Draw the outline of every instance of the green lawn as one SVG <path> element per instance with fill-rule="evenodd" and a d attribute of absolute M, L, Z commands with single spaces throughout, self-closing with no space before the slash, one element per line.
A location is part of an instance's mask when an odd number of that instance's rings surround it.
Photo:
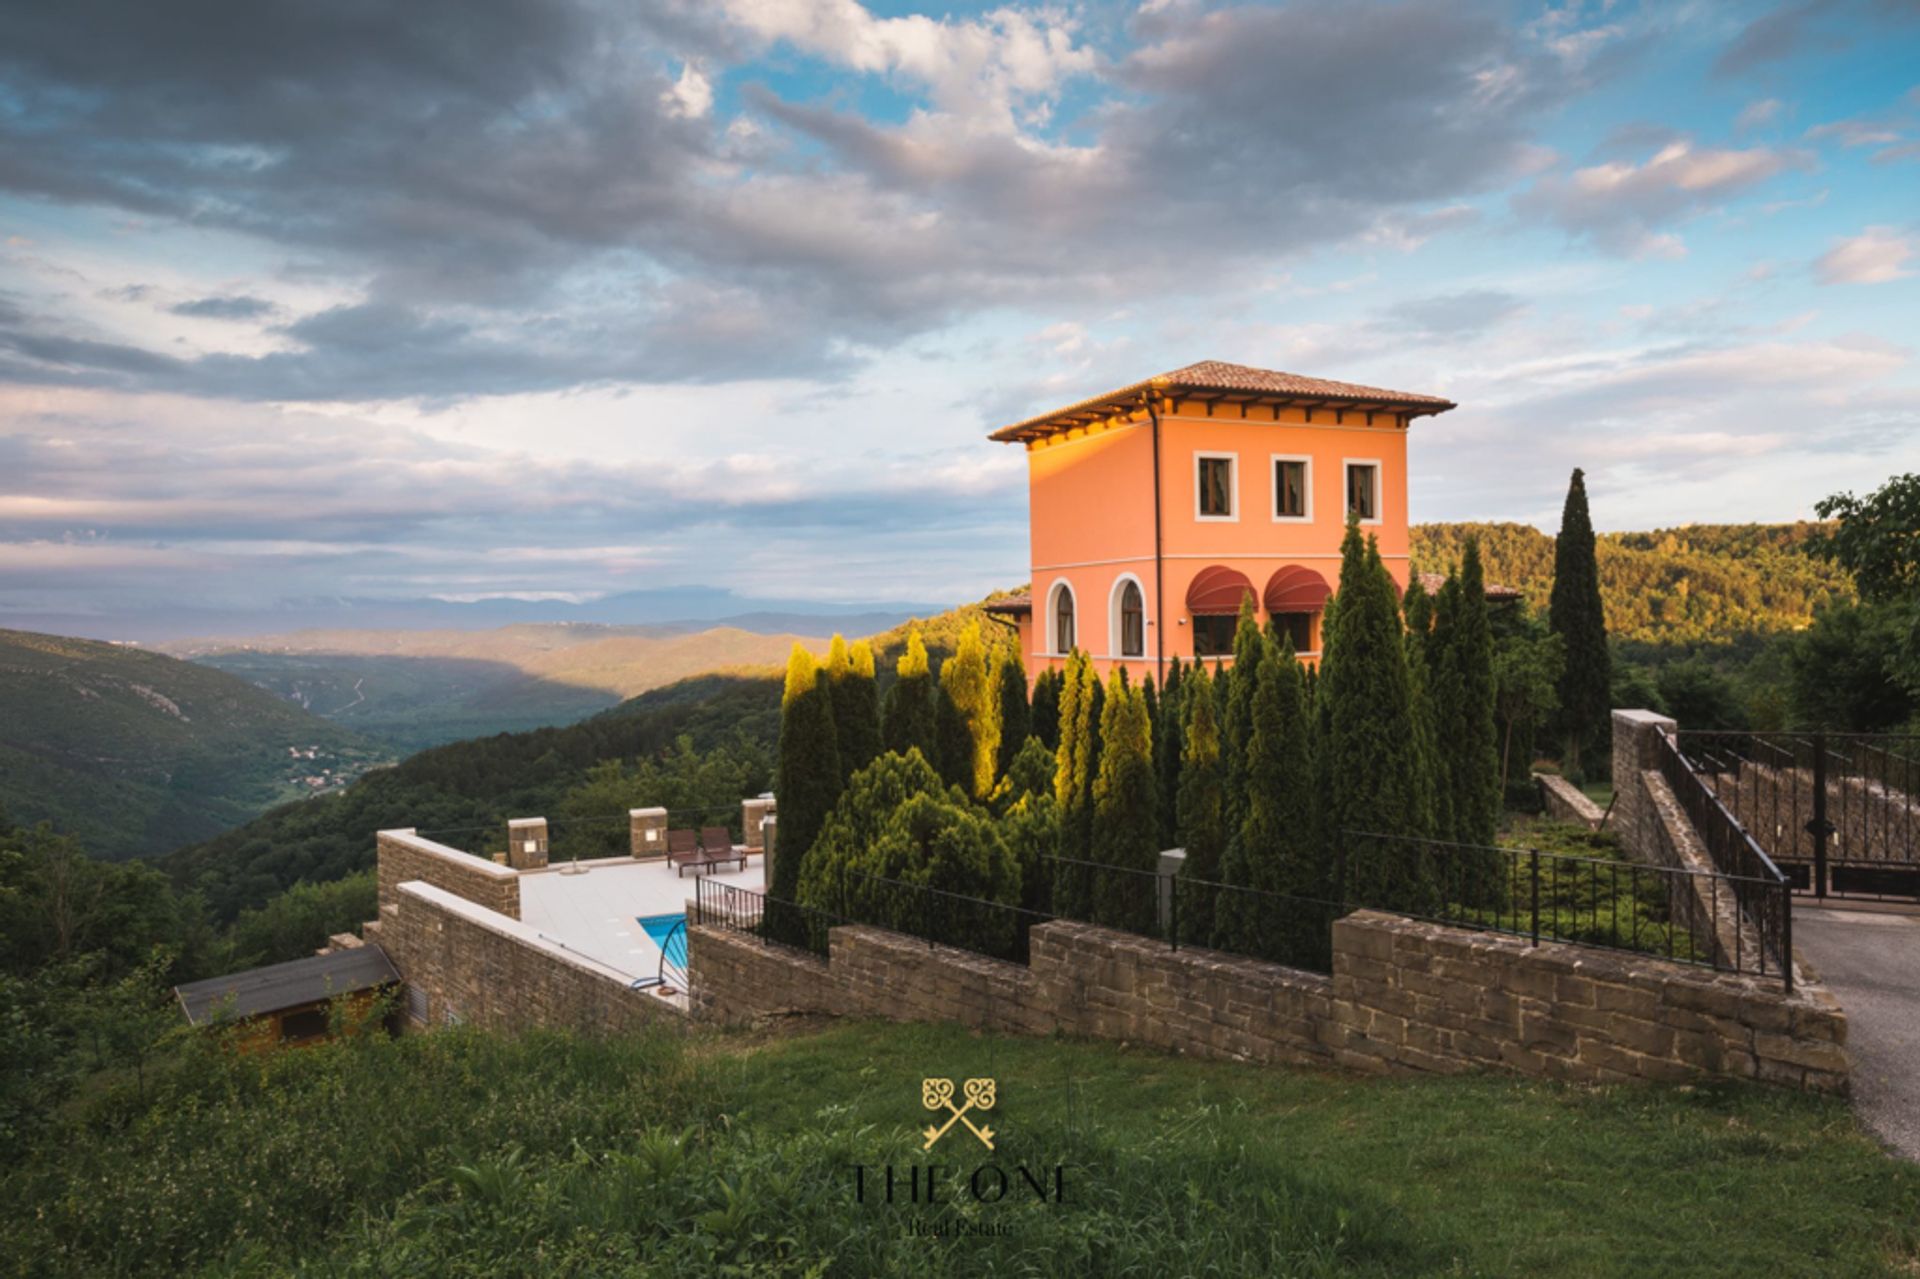
<path fill-rule="evenodd" d="M 457 1031 L 233 1062 L 189 1049 L 154 1097 L 94 1096 L 35 1157 L 0 1173 L 0 1260 L 19 1273 L 629 1274 L 1392 1275 L 1911 1275 L 1920 1265 L 1920 1169 L 1892 1162 L 1858 1132 L 1844 1103 L 1743 1086 L 1582 1089 L 1497 1078 L 1390 1081 L 1194 1061 L 1094 1043 L 978 1036 L 950 1027 L 843 1024 L 787 1040 L 712 1034 L 596 1042 L 552 1034 L 510 1039 Z M 852 1165 L 918 1167 L 922 1077 L 996 1078 L 992 1154 L 955 1127 L 929 1162 L 966 1171 L 988 1159 L 1017 1179 L 1006 1203 L 939 1210 L 852 1200 Z M 1013 1170 L 1065 1167 L 1066 1202 L 1036 1204 Z M 1010 1232 L 936 1239 L 911 1233 L 915 1218 Z"/>

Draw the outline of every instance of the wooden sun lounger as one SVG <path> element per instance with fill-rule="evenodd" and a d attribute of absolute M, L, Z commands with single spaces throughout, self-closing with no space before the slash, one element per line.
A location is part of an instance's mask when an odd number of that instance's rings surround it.
<path fill-rule="evenodd" d="M 747 863 L 744 851 L 735 848 L 729 830 L 724 827 L 708 827 L 701 830 L 700 839 L 708 865 L 734 864 L 743 869 Z"/>
<path fill-rule="evenodd" d="M 670 829 L 667 833 L 667 863 L 674 867 L 680 877 L 684 877 L 684 871 L 689 866 L 695 867 L 696 871 L 705 864 L 705 855 L 701 849 L 694 831 L 687 829 Z"/>

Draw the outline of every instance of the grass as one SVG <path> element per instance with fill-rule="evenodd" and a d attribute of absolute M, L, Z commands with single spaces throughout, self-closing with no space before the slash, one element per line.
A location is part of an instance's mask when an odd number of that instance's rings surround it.
<path fill-rule="evenodd" d="M 0 1264 L 20 1273 L 869 1275 L 1877 1275 L 1920 1267 L 1920 1169 L 1893 1162 L 1861 1135 L 1844 1103 L 1748 1086 L 1579 1088 L 1489 1077 L 1388 1081 L 1180 1059 L 1108 1044 L 973 1035 L 952 1027 L 851 1023 L 784 1040 L 710 1033 L 597 1041 L 551 1033 L 512 1039 L 458 1030 L 242 1060 L 191 1047 L 147 1108 L 107 1096 L 69 1117 L 60 1139 L 0 1176 Z M 980 1161 L 1066 1171 L 1066 1201 L 927 1208 L 852 1200 L 852 1166 L 939 1164 L 967 1172 Z M 958 1129 L 921 1157 L 922 1078 L 996 1078 L 992 1156 Z M 916 1220 L 949 1226 L 940 1237 L 913 1233 Z M 957 1236 L 955 1222 L 1011 1233 Z"/>

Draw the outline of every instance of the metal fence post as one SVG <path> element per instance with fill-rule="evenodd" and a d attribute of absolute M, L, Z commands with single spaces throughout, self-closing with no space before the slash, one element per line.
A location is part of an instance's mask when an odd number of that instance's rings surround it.
<path fill-rule="evenodd" d="M 930 950 L 934 947 L 934 943 L 931 926 L 932 904 L 932 894 L 924 885 L 921 890 L 923 902 L 923 934 L 927 940 Z"/>
<path fill-rule="evenodd" d="M 1826 740 L 1823 732 L 1817 731 L 1812 734 L 1813 750 L 1813 814 L 1805 828 L 1814 841 L 1814 887 L 1816 899 L 1823 900 L 1827 894 L 1828 869 L 1827 864 L 1829 840 L 1834 828 L 1827 818 L 1827 802 L 1826 781 L 1827 761 Z"/>
<path fill-rule="evenodd" d="M 1169 937 L 1172 949 L 1177 951 L 1179 946 L 1179 874 L 1167 877 L 1170 895 L 1169 920 Z"/>
<path fill-rule="evenodd" d="M 1539 852 L 1537 848 L 1529 849 L 1531 896 L 1531 929 L 1532 945 L 1538 946 L 1540 938 L 1539 891 Z"/>

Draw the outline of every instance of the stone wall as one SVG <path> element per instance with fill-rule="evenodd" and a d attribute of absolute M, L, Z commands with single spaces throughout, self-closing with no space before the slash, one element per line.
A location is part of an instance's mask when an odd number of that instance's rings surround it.
<path fill-rule="evenodd" d="M 1660 736 L 1676 731 L 1676 721 L 1646 710 L 1613 710 L 1612 715 L 1612 774 L 1615 786 L 1612 817 L 1609 824 L 1629 856 L 1646 864 L 1661 864 L 1659 817 L 1639 780 L 1644 772 L 1657 769 Z"/>
<path fill-rule="evenodd" d="M 1361 911 L 1335 924 L 1334 1017 L 1347 1035 L 1338 1059 L 1353 1066 L 1374 1059 L 1386 1067 L 1431 1072 L 1493 1067 L 1572 1081 L 1683 1080 L 1704 1075 L 1754 1079 L 1824 1092 L 1844 1092 L 1849 1084 L 1845 1018 L 1833 999 L 1817 986 L 1783 995 L 1777 982 L 1672 964 L 1655 958 L 1552 944 L 1531 947 L 1524 939 L 1477 933 Z"/>
<path fill-rule="evenodd" d="M 1565 778 L 1554 774 L 1534 773 L 1534 777 L 1539 789 L 1545 813 L 1554 819 L 1583 825 L 1590 830 L 1598 830 L 1605 814 L 1586 794 Z"/>
<path fill-rule="evenodd" d="M 1775 984 L 1642 957 L 1470 932 L 1363 910 L 1335 924 L 1332 978 L 1204 949 L 1173 950 L 1141 936 L 1058 920 L 1031 931 L 1029 966 L 1006 963 L 859 925 L 832 929 L 829 960 L 708 924 L 691 923 L 689 938 L 694 1007 L 702 1016 L 734 1021 L 787 1012 L 952 1022 L 1006 1033 L 1066 1033 L 1141 1043 L 1199 1056 L 1268 1063 L 1336 1065 L 1378 1073 L 1449 1072 L 1489 1068 L 1581 1081 L 1732 1076 L 1834 1092 L 1846 1088 L 1845 1020 L 1831 999 L 1815 987 L 1784 995 Z"/>
<path fill-rule="evenodd" d="M 590 1031 L 625 1031 L 660 1022 L 685 1023 L 685 1009 L 649 990 L 634 990 L 628 976 L 547 940 L 533 928 L 429 883 L 407 882 L 397 886 L 392 903 L 383 904 L 377 937 L 409 987 L 408 1005 L 416 1024 L 466 1023 L 492 1030 L 516 1031 L 540 1027 L 562 1027 Z"/>
<path fill-rule="evenodd" d="M 432 885 L 513 919 L 519 919 L 519 882 L 516 870 L 423 838 L 412 829 L 380 831 L 376 837 L 378 901 L 382 909 L 396 900 L 400 884 L 416 881 Z"/>

